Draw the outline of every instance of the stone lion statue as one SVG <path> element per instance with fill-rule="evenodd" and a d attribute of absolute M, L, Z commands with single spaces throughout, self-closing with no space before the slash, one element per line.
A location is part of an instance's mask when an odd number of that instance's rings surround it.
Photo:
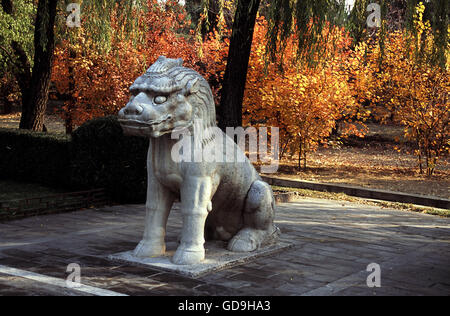
<path fill-rule="evenodd" d="M 270 186 L 264 182 L 245 155 L 232 139 L 220 131 L 224 137 L 220 140 L 213 134 L 205 132 L 216 126 L 216 113 L 212 92 L 206 80 L 194 70 L 183 67 L 182 59 L 171 59 L 161 56 L 130 88 L 131 98 L 128 104 L 119 113 L 119 121 L 126 135 L 150 137 L 150 144 L 148 154 L 148 180 L 145 231 L 142 240 L 134 250 L 134 255 L 140 258 L 162 256 L 165 252 L 165 233 L 167 220 L 173 203 L 176 199 L 180 199 L 183 222 L 179 245 L 172 259 L 173 263 L 181 265 L 200 263 L 205 257 L 204 241 L 208 239 L 228 241 L 228 250 L 236 252 L 251 252 L 266 244 L 274 242 L 279 234 L 279 229 L 273 224 L 275 208 L 273 193 Z M 225 156 L 227 150 L 232 149 L 241 159 L 207 162 L 179 161 L 173 160 L 173 151 L 178 141 L 171 136 L 175 132 L 182 132 L 195 146 L 204 148 L 212 144 Z"/>

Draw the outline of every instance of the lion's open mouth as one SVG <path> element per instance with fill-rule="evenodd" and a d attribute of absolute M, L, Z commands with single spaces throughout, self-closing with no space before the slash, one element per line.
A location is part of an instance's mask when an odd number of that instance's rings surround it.
<path fill-rule="evenodd" d="M 167 115 L 157 120 L 146 121 L 142 121 L 133 119 L 118 119 L 119 123 L 124 126 L 128 128 L 134 128 L 138 129 L 145 128 L 149 128 L 160 124 L 172 119 L 172 115 Z"/>

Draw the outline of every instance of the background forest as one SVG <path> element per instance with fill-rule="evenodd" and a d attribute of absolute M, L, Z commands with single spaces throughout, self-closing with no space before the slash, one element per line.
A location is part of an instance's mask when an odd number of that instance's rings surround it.
<path fill-rule="evenodd" d="M 80 27 L 67 27 L 69 1 L 43 0 L 1 0 L 0 11 L 0 126 L 71 134 L 85 122 L 117 113 L 129 100 L 128 87 L 161 55 L 173 58 L 183 58 L 185 66 L 193 68 L 205 77 L 211 85 L 216 100 L 219 126 L 275 126 L 280 128 L 281 160 L 280 175 L 311 180 L 348 183 L 415 193 L 424 193 L 448 198 L 450 167 L 448 156 L 450 147 L 449 106 L 450 81 L 448 72 L 450 60 L 448 35 L 449 1 L 428 1 L 395 0 L 389 1 L 277 1 L 189 0 L 180 3 L 173 0 L 118 1 L 80 0 Z M 380 15 L 376 27 L 370 27 L 371 12 L 366 9 L 371 2 L 379 3 Z"/>

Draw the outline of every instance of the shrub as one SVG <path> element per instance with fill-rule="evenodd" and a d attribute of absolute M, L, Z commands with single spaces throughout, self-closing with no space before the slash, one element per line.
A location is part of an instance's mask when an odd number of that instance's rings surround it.
<path fill-rule="evenodd" d="M 350 37 L 342 28 L 327 27 L 322 30 L 324 39 L 321 43 L 324 53 L 317 53 L 310 57 L 318 63 L 314 66 L 301 59 L 296 59 L 298 47 L 295 34 L 291 35 L 285 44 L 283 56 L 275 61 L 265 59 L 266 42 L 265 35 L 269 26 L 264 18 L 259 18 L 255 27 L 255 32 L 244 100 L 243 120 L 246 125 L 261 124 L 265 126 L 279 126 L 282 150 L 281 158 L 289 145 L 299 156 L 298 164 L 299 168 L 306 168 L 307 154 L 317 149 L 320 144 L 326 144 L 329 137 L 341 122 L 343 137 L 353 134 L 361 136 L 364 132 L 352 122 L 358 113 L 358 108 L 353 97 L 353 90 L 347 70 L 343 66 L 349 59 Z"/>
<path fill-rule="evenodd" d="M 85 123 L 74 132 L 71 139 L 69 136 L 43 133 L 13 129 L 0 129 L 0 178 L 37 183 L 52 187 L 63 188 L 74 191 L 104 188 L 113 201 L 124 203 L 144 203 L 146 196 L 146 161 L 148 145 L 148 139 L 124 136 L 120 125 L 115 117 L 111 116 L 93 120 Z"/>
<path fill-rule="evenodd" d="M 146 193 L 146 161 L 148 146 L 148 140 L 144 138 L 124 136 L 120 125 L 115 117 L 110 116 L 86 122 L 73 133 L 71 147 L 71 181 L 73 186 L 78 189 L 84 189 L 105 188 L 109 194 L 115 201 L 123 203 L 140 203 L 145 201 Z"/>
<path fill-rule="evenodd" d="M 0 129 L 0 178 L 32 182 L 39 183 L 50 186 L 68 186 L 70 183 L 69 172 L 70 174 L 70 163 L 69 150 L 70 138 L 64 135 L 41 133 L 33 132 L 25 130 L 7 129 Z"/>

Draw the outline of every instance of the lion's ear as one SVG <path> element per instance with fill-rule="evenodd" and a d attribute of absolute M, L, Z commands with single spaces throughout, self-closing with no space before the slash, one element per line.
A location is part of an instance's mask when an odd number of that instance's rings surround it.
<path fill-rule="evenodd" d="M 184 91 L 184 95 L 187 96 L 196 93 L 200 88 L 200 83 L 198 78 L 195 78 L 195 79 L 187 83 L 186 87 Z"/>

